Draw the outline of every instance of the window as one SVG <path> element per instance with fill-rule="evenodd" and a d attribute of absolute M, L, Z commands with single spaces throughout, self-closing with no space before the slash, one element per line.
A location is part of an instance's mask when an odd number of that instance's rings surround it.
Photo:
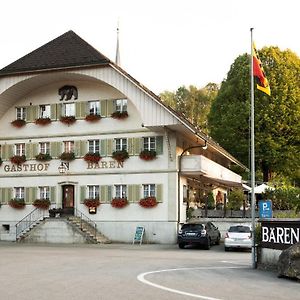
<path fill-rule="evenodd" d="M 143 144 L 144 150 L 155 151 L 156 149 L 156 138 L 154 137 L 144 137 L 143 140 Z"/>
<path fill-rule="evenodd" d="M 127 139 L 125 138 L 118 138 L 116 139 L 115 140 L 115 147 L 116 151 L 120 151 L 125 150 L 127 151 Z"/>
<path fill-rule="evenodd" d="M 19 144 L 15 144 L 15 155 L 20 156 L 26 155 L 25 154 L 25 143 L 21 143 Z"/>
<path fill-rule="evenodd" d="M 26 108 L 24 107 L 19 107 L 17 108 L 16 109 L 16 119 L 19 120 L 26 120 Z"/>
<path fill-rule="evenodd" d="M 115 198 L 127 198 L 127 186 L 125 185 L 115 185 Z"/>
<path fill-rule="evenodd" d="M 50 105 L 40 105 L 39 110 L 39 117 L 42 118 L 50 118 Z"/>
<path fill-rule="evenodd" d="M 66 153 L 70 153 L 74 152 L 74 142 L 72 141 L 64 141 L 64 152 Z"/>
<path fill-rule="evenodd" d="M 127 99 L 119 99 L 117 100 L 116 101 L 116 111 L 120 112 L 124 112 L 127 111 Z"/>
<path fill-rule="evenodd" d="M 92 115 L 100 115 L 100 106 L 99 101 L 89 101 L 89 114 Z"/>
<path fill-rule="evenodd" d="M 99 186 L 97 185 L 91 185 L 89 186 L 88 187 L 88 198 L 91 199 L 99 199 Z"/>
<path fill-rule="evenodd" d="M 50 152 L 50 143 L 48 142 L 43 142 L 39 143 L 39 153 L 45 154 L 49 154 Z"/>
<path fill-rule="evenodd" d="M 50 191 L 50 190 L 48 186 L 41 186 L 43 187 L 39 187 L 39 199 L 49 199 Z"/>
<path fill-rule="evenodd" d="M 64 116 L 75 116 L 75 103 L 66 103 L 68 104 L 64 104 Z"/>
<path fill-rule="evenodd" d="M 16 199 L 24 199 L 24 187 L 15 187 L 14 190 L 15 195 L 14 195 Z"/>
<path fill-rule="evenodd" d="M 144 185 L 143 186 L 143 192 L 144 198 L 149 197 L 155 197 L 156 195 L 156 193 L 155 184 L 146 184 Z"/>
<path fill-rule="evenodd" d="M 88 152 L 91 153 L 99 153 L 100 151 L 100 141 L 98 140 L 89 140 L 88 143 Z"/>

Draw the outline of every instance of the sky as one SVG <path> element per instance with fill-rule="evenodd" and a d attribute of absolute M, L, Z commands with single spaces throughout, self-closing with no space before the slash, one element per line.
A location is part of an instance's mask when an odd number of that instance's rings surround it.
<path fill-rule="evenodd" d="M 253 37 L 258 49 L 267 46 L 277 46 L 282 50 L 289 48 L 300 57 L 300 40 L 299 36 L 300 22 L 299 14 L 300 8 L 300 1 L 295 0 L 156 0 L 12 0 L 1 1 L 0 12 L 0 69 L 66 32 L 72 30 L 108 58 L 115 61 L 116 52 L 117 28 L 119 22 L 120 65 L 124 70 L 149 89 L 158 94 L 164 91 L 176 91 L 179 87 L 192 85 L 201 88 L 210 82 L 220 84 L 226 77 L 231 65 L 238 56 L 251 51 L 250 28 L 254 28 Z"/>

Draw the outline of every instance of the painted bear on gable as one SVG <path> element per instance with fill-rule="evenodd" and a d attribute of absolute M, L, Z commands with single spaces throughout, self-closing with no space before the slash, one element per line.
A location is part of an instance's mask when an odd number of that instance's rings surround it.
<path fill-rule="evenodd" d="M 65 85 L 58 90 L 58 94 L 61 96 L 60 101 L 64 100 L 64 97 L 66 97 L 65 101 L 66 100 L 69 100 L 74 96 L 75 101 L 78 97 L 78 92 L 76 87 L 74 86 L 69 85 Z"/>

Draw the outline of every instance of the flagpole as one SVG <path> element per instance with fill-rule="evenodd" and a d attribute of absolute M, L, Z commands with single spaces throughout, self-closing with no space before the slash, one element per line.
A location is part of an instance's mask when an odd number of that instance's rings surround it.
<path fill-rule="evenodd" d="M 251 132 L 251 138 L 250 136 L 251 142 L 251 213 L 252 235 L 252 268 L 255 269 L 256 267 L 256 261 L 255 234 L 255 213 L 256 201 L 254 192 L 255 184 L 255 149 L 254 144 L 255 146 L 254 139 L 255 136 L 254 131 L 254 86 L 253 65 L 253 28 L 250 28 L 251 36 Z"/>

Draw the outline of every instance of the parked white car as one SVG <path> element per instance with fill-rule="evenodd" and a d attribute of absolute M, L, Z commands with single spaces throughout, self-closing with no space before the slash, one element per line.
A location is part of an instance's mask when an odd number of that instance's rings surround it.
<path fill-rule="evenodd" d="M 232 249 L 242 248 L 247 249 L 251 249 L 252 245 L 252 240 L 251 227 L 247 225 L 232 225 L 228 230 L 225 235 L 224 243 L 225 249 L 225 251 L 228 251 Z"/>

